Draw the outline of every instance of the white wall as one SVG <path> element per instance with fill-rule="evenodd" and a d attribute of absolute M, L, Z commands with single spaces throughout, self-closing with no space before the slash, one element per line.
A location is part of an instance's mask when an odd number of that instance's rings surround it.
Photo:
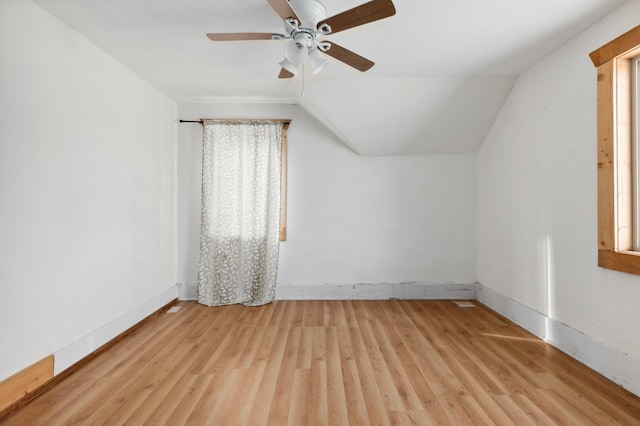
<path fill-rule="evenodd" d="M 547 321 L 540 333 L 592 367 L 640 392 L 640 277 L 597 268 L 596 71 L 588 56 L 590 52 L 637 25 L 640 14 L 640 1 L 632 0 L 521 75 L 478 153 L 477 168 L 477 223 L 478 281 L 489 290 L 540 315 Z M 554 329 L 568 330 L 571 336 L 554 335 Z"/>
<path fill-rule="evenodd" d="M 357 155 L 342 144 L 328 130 L 296 105 L 277 105 L 205 104 L 178 104 L 179 118 L 186 119 L 238 117 L 291 118 L 292 122 L 288 134 L 288 240 L 281 245 L 278 285 L 283 286 L 400 283 L 475 283 L 475 154 L 431 156 L 366 158 Z M 178 282 L 188 284 L 196 284 L 199 245 L 201 144 L 202 130 L 198 124 L 181 124 L 178 133 L 178 231 L 179 237 Z"/>
<path fill-rule="evenodd" d="M 329 120 L 338 132 L 355 151 L 363 156 L 426 155 L 475 153 L 494 120 L 516 79 L 517 75 L 451 76 L 374 77 L 357 73 L 347 79 L 313 78 L 305 85 L 305 96 L 297 98 L 301 106 L 318 118 Z M 331 63 L 331 67 L 341 65 Z"/>
<path fill-rule="evenodd" d="M 61 367 L 56 358 L 56 371 L 64 368 L 136 322 L 152 308 L 175 296 L 176 270 L 175 202 L 175 170 L 176 108 L 173 102 L 35 4 L 24 0 L 3 0 L 0 4 L 0 380 L 52 353 L 62 353 L 65 365 Z M 64 350 L 74 347 L 72 355 Z"/>

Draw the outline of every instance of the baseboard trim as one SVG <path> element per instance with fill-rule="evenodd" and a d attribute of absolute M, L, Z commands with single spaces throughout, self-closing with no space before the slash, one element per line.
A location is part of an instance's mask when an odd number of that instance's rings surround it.
<path fill-rule="evenodd" d="M 179 301 L 196 301 L 198 294 L 198 288 L 197 284 L 177 283 L 177 293 Z"/>
<path fill-rule="evenodd" d="M 277 284 L 275 298 L 277 300 L 386 300 L 395 299 L 472 300 L 476 299 L 476 283 L 464 284 L 450 283 L 404 282 L 403 283 L 355 284 L 327 284 L 309 285 Z M 197 301 L 197 284 L 178 283 L 177 287 L 178 299 L 182 301 Z"/>
<path fill-rule="evenodd" d="M 275 300 L 389 300 L 393 299 L 454 300 L 476 300 L 476 283 L 467 284 L 447 283 L 405 282 L 404 283 L 352 284 L 293 285 L 289 284 L 277 284 Z"/>
<path fill-rule="evenodd" d="M 135 325 L 167 304 L 175 300 L 177 295 L 175 284 L 158 295 L 150 299 L 120 316 L 96 329 L 72 343 L 54 352 L 55 361 L 54 370 L 54 374 L 57 375 L 88 355 L 106 343 L 120 335 L 124 331 Z"/>
<path fill-rule="evenodd" d="M 635 395 L 640 396 L 640 361 L 631 357 L 627 354 L 609 346 L 561 322 L 518 302 L 478 283 L 477 288 L 477 300 L 486 306 L 512 321 L 588 367 L 619 385 Z"/>
<path fill-rule="evenodd" d="M 0 414 L 5 410 L 14 405 L 18 401 L 28 396 L 53 378 L 54 374 L 54 355 L 50 355 L 8 378 L 0 382 Z"/>
<path fill-rule="evenodd" d="M 33 375 L 30 371 L 41 370 L 37 366 L 41 363 L 50 363 L 51 374 L 46 376 L 48 380 L 35 380 L 36 386 L 27 393 L 23 393 L 22 397 L 15 400 L 9 405 L 3 408 L 0 405 L 0 422 L 6 417 L 10 415 L 69 376 L 128 336 L 136 331 L 158 315 L 164 312 L 169 308 L 177 303 L 179 299 L 174 298 L 146 316 L 139 321 L 83 357 L 58 372 L 56 367 L 57 361 L 57 356 L 53 354 L 0 383 L 0 395 L 4 401 L 5 393 L 4 384 L 15 377 L 26 372 L 26 374 Z"/>

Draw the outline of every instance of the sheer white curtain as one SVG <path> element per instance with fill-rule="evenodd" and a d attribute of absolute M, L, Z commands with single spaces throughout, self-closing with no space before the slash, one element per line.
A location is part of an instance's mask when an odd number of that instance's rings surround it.
<path fill-rule="evenodd" d="M 204 133 L 202 178 L 202 202 L 200 256 L 198 276 L 198 301 L 204 305 L 215 306 L 240 303 L 251 307 L 272 302 L 275 292 L 279 247 L 280 201 L 282 123 L 267 121 L 234 122 L 204 121 Z"/>

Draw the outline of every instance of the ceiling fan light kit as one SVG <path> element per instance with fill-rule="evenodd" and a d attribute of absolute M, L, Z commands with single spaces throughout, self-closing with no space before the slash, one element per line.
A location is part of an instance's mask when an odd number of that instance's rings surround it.
<path fill-rule="evenodd" d="M 278 64 L 283 69 L 289 72 L 290 76 L 285 77 L 284 74 L 281 78 L 289 78 L 295 75 L 297 75 L 298 71 L 298 65 L 291 62 L 286 58 Z"/>
<path fill-rule="evenodd" d="M 297 74 L 299 66 L 309 60 L 313 74 L 321 72 L 329 62 L 328 58 L 323 52 L 363 72 L 371 68 L 375 63 L 332 42 L 318 41 L 318 35 L 324 36 L 395 15 L 395 8 L 391 0 L 373 0 L 329 18 L 326 18 L 326 10 L 323 4 L 316 0 L 266 0 L 284 21 L 284 34 L 252 33 L 210 33 L 206 35 L 213 41 L 270 40 L 278 40 L 289 39 L 284 49 L 285 59 L 279 63 L 282 69 L 278 78 L 290 78 Z"/>
<path fill-rule="evenodd" d="M 309 60 L 312 70 L 312 74 L 318 74 L 329 64 L 329 60 L 326 55 L 322 54 L 318 48 L 316 48 L 311 50 L 309 54 Z"/>

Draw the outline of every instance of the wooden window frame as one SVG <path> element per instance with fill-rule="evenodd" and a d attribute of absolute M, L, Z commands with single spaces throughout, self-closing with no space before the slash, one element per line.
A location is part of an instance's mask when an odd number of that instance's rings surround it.
<path fill-rule="evenodd" d="M 281 147 L 281 198 L 280 221 L 280 241 L 286 241 L 287 235 L 286 223 L 287 219 L 287 134 L 290 123 L 290 120 L 282 120 L 283 125 Z"/>
<path fill-rule="evenodd" d="M 640 55 L 640 25 L 591 53 L 590 57 L 597 70 L 598 157 L 598 263 L 599 267 L 640 275 L 640 252 L 633 251 L 633 198 L 631 111 L 631 66 L 632 58 Z"/>

